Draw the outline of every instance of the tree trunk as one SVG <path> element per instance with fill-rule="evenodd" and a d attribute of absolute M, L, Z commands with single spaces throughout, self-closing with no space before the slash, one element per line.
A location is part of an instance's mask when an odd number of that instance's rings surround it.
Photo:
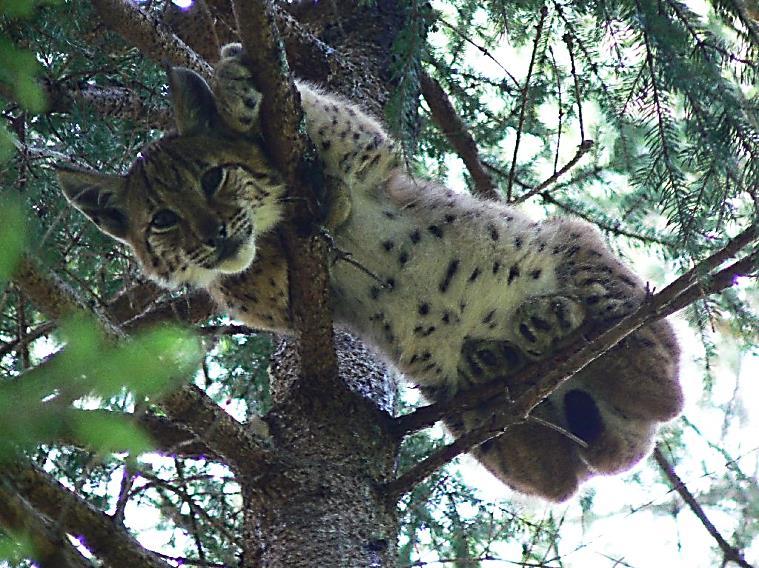
<path fill-rule="evenodd" d="M 263 475 L 252 463 L 249 472 L 239 475 L 245 503 L 245 557 L 242 566 L 344 566 L 349 567 L 392 566 L 395 560 L 398 525 L 395 500 L 385 500 L 379 490 L 380 485 L 393 477 L 398 447 L 397 441 L 389 432 L 389 420 L 395 397 L 394 375 L 356 340 L 347 334 L 338 334 L 337 341 L 340 377 L 348 388 L 325 392 L 324 385 L 312 384 L 307 373 L 301 377 L 295 347 L 290 339 L 282 341 L 273 358 L 272 373 L 274 407 L 267 415 L 272 444 L 283 456 L 280 466 L 267 469 Z"/>

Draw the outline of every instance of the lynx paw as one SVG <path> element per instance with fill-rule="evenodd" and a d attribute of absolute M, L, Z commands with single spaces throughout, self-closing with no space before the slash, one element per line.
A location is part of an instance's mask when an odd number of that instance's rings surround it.
<path fill-rule="evenodd" d="M 472 383 L 484 383 L 499 377 L 503 377 L 514 373 L 525 365 L 526 360 L 520 349 L 510 341 L 496 340 L 489 340 L 469 338 L 464 342 L 457 370 L 460 376 Z"/>
<path fill-rule="evenodd" d="M 243 52 L 241 44 L 228 44 L 222 48 L 220 61 L 216 64 L 212 85 L 219 112 L 227 126 L 236 131 L 242 133 L 254 132 L 258 129 L 261 98 L 261 94 L 253 84 L 250 72 L 242 61 Z"/>
<path fill-rule="evenodd" d="M 561 295 L 534 296 L 519 306 L 514 315 L 512 323 L 512 333 L 518 346 L 524 354 L 533 359 L 538 359 L 556 350 L 556 345 L 575 331 L 585 321 L 585 311 L 583 307 L 577 300 Z"/>

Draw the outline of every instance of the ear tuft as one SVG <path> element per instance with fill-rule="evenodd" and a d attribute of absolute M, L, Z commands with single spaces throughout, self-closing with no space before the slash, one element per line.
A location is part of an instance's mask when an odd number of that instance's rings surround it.
<path fill-rule="evenodd" d="M 169 70 L 168 74 L 172 104 L 174 110 L 176 126 L 181 135 L 194 135 L 210 129 L 216 121 L 218 115 L 214 98 L 211 90 L 205 80 L 192 70 L 180 67 L 174 67 Z"/>
<path fill-rule="evenodd" d="M 119 240 L 125 240 L 130 226 L 124 204 L 125 178 L 121 176 L 109 175 L 62 166 L 57 166 L 58 179 L 64 194 L 70 203 L 95 223 L 101 231 Z"/>

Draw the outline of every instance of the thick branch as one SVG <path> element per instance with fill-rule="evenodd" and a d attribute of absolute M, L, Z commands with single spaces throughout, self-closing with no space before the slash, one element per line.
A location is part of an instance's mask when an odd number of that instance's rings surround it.
<path fill-rule="evenodd" d="M 205 0 L 196 0 L 188 7 L 181 8 L 174 4 L 167 4 L 164 14 L 164 20 L 182 41 L 207 61 L 213 63 L 218 60 L 220 52 L 220 43 L 214 25 L 213 17 L 209 10 Z"/>
<path fill-rule="evenodd" d="M 140 49 L 142 53 L 159 63 L 167 62 L 176 66 L 181 66 L 192 69 L 207 79 L 211 77 L 212 67 L 173 33 L 169 27 L 152 15 L 145 12 L 134 3 L 127 0 L 93 0 L 93 4 L 100 18 L 106 26 Z"/>
<path fill-rule="evenodd" d="M 165 416 L 161 416 L 149 411 L 138 414 L 97 409 L 89 410 L 69 409 L 66 415 L 77 418 L 72 422 L 79 424 L 86 423 L 89 416 L 118 420 L 132 420 L 148 434 L 160 453 L 168 455 L 177 455 L 186 458 L 198 459 L 204 458 L 216 461 L 222 461 L 221 457 L 215 449 L 202 440 L 186 427 Z M 74 432 L 70 432 L 65 429 L 68 423 L 63 423 L 64 430 L 57 434 L 57 442 L 70 446 L 81 447 L 81 442 Z M 120 451 L 129 451 L 126 445 Z M 119 451 L 117 447 L 113 451 Z"/>
<path fill-rule="evenodd" d="M 166 395 L 161 402 L 162 407 L 171 417 L 185 425 L 197 436 L 209 444 L 232 464 L 253 463 L 267 464 L 274 461 L 268 449 L 264 448 L 247 430 L 219 407 L 199 389 L 191 385 L 186 385 L 176 391 Z M 104 314 L 88 309 L 69 287 L 54 275 L 43 273 L 36 265 L 25 259 L 13 277 L 15 283 L 38 308 L 49 317 L 56 319 L 82 309 L 94 316 L 101 329 L 106 330 L 113 339 L 123 339 L 125 335 L 121 328 L 115 326 Z M 74 388 L 75 397 L 81 396 Z M 45 364 L 49 365 L 53 359 L 49 359 Z"/>
<path fill-rule="evenodd" d="M 273 163 L 284 176 L 293 205 L 290 212 L 291 226 L 286 230 L 285 249 L 288 257 L 291 317 L 298 337 L 301 361 L 311 379 L 331 381 L 337 376 L 337 362 L 334 349 L 332 325 L 329 303 L 326 245 L 318 235 L 312 212 L 319 210 L 315 197 L 320 174 L 313 145 L 305 134 L 304 117 L 298 92 L 290 76 L 287 62 L 276 27 L 271 4 L 265 0 L 234 1 L 235 15 L 255 85 L 265 94 L 262 103 L 262 129 Z"/>
<path fill-rule="evenodd" d="M 39 85 L 47 102 L 46 112 L 63 113 L 69 113 L 75 104 L 80 103 L 87 106 L 103 117 L 142 121 L 152 128 L 164 128 L 171 123 L 171 111 L 167 108 L 159 108 L 145 103 L 136 92 L 125 87 L 92 85 L 86 83 L 74 84 L 70 81 L 55 82 L 48 79 L 40 81 Z M 5 84 L 0 84 L 0 95 L 10 100 L 15 100 L 15 92 Z"/>
<path fill-rule="evenodd" d="M 744 242 L 746 237 L 746 231 L 726 246 L 670 285 L 658 294 L 648 297 L 638 309 L 609 329 L 588 337 L 589 342 L 580 348 L 574 343 L 551 358 L 524 369 L 510 378 L 516 384 L 527 384 L 536 376 L 543 378 L 514 401 L 505 400 L 503 381 L 494 381 L 462 393 L 448 400 L 425 407 L 396 420 L 395 429 L 398 436 L 431 425 L 443 418 L 459 414 L 463 411 L 476 407 L 484 401 L 499 396 L 504 399 L 503 411 L 484 426 L 466 433 L 449 445 L 436 452 L 387 485 L 388 497 L 395 498 L 409 490 L 433 471 L 458 455 L 502 433 L 513 425 L 524 421 L 532 410 L 560 385 L 591 362 L 605 353 L 627 336 L 646 324 L 669 315 L 706 295 L 718 292 L 733 284 L 736 277 L 755 273 L 759 262 L 759 250 L 754 252 L 699 282 L 696 277 L 703 272 L 705 267 L 719 264 L 718 260 L 724 260 L 730 252 L 736 254 L 736 241 Z M 756 231 L 751 227 L 750 232 L 756 238 Z"/>
<path fill-rule="evenodd" d="M 64 532 L 51 521 L 32 508 L 27 501 L 14 492 L 9 490 L 4 484 L 0 482 L 0 524 L 18 537 L 29 540 L 33 548 L 30 552 L 32 558 L 40 568 L 92 568 L 92 564 L 83 558 L 79 552 L 68 542 Z"/>
<path fill-rule="evenodd" d="M 224 457 L 230 466 L 243 471 L 262 469 L 271 465 L 276 461 L 275 454 L 254 437 L 253 433 L 218 406 L 206 393 L 193 385 L 186 385 L 181 389 L 162 397 L 161 405 L 172 419 L 184 425 L 204 443 L 213 448 L 214 452 Z"/>
<path fill-rule="evenodd" d="M 483 198 L 498 200 L 499 196 L 490 175 L 486 172 L 480 158 L 476 143 L 463 122 L 456 112 L 450 100 L 438 82 L 427 74 L 422 72 L 420 79 L 422 93 L 430 109 L 434 123 L 446 137 L 453 148 L 463 161 L 474 182 L 474 193 Z"/>
<path fill-rule="evenodd" d="M 658 445 L 654 450 L 653 456 L 660 468 L 670 482 L 674 490 L 678 493 L 701 522 L 709 533 L 715 540 L 722 551 L 726 560 L 734 562 L 743 568 L 753 568 L 750 564 L 746 562 L 741 552 L 726 541 L 709 519 L 703 509 L 694 496 L 679 477 L 672 466 L 664 455 L 660 447 Z"/>
<path fill-rule="evenodd" d="M 110 516 L 96 509 L 80 497 L 64 487 L 44 471 L 30 464 L 6 463 L 0 471 L 0 480 L 5 480 L 35 508 L 50 518 L 55 519 L 63 531 L 76 535 L 86 535 L 86 546 L 113 568 L 168 568 L 166 564 L 150 551 L 145 549 L 120 525 L 114 522 Z"/>
<path fill-rule="evenodd" d="M 91 308 L 64 282 L 53 273 L 43 271 L 32 259 L 25 257 L 21 261 L 14 273 L 13 280 L 17 287 L 36 305 L 38 309 L 51 319 L 58 320 L 82 311 L 92 313 L 100 323 L 103 330 L 110 338 L 122 338 L 124 333 L 115 326 L 100 312 Z"/>

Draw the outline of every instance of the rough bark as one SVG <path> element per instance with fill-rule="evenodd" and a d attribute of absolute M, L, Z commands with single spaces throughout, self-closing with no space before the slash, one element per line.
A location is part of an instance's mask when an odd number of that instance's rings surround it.
<path fill-rule="evenodd" d="M 291 340 L 283 341 L 276 352 L 272 368 L 275 406 L 266 418 L 271 434 L 271 443 L 288 457 L 284 467 L 268 469 L 263 477 L 254 466 L 248 475 L 240 476 L 245 500 L 246 535 L 245 567 L 262 565 L 271 567 L 316 566 L 352 567 L 393 566 L 395 557 L 398 522 L 395 502 L 384 499 L 381 486 L 392 477 L 398 447 L 389 429 L 389 410 L 393 407 L 395 387 L 392 375 L 358 342 L 346 334 L 337 334 L 339 374 L 350 389 L 330 394 L 309 386 L 308 370 L 300 368 L 296 348 Z"/>

